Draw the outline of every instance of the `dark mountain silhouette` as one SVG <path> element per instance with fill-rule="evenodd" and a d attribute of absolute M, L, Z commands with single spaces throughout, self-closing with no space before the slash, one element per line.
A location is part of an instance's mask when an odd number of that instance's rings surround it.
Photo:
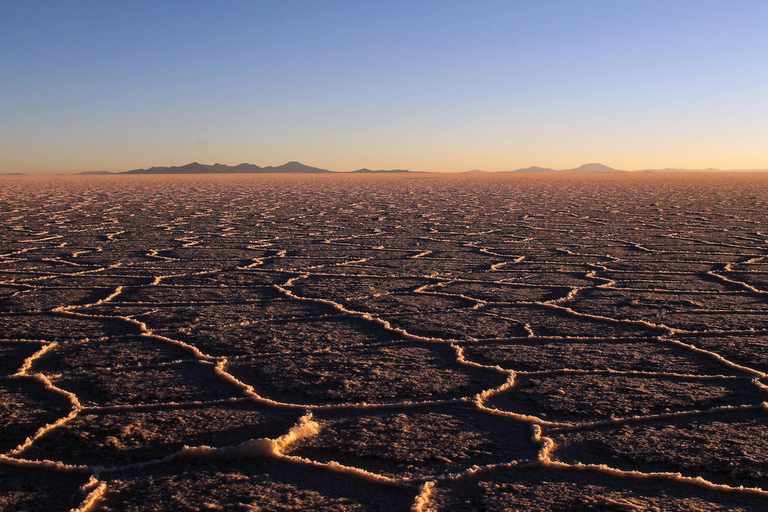
<path fill-rule="evenodd" d="M 306 165 L 296 161 L 292 161 L 282 165 L 274 167 L 270 166 L 262 168 L 260 172 L 294 173 L 330 173 L 332 171 Z"/>
<path fill-rule="evenodd" d="M 519 169 L 512 171 L 500 171 L 503 172 L 518 172 L 522 173 L 543 172 L 559 172 L 555 170 L 550 168 L 546 168 L 534 166 L 532 166 L 527 168 Z"/>
<path fill-rule="evenodd" d="M 627 171 L 619 170 L 615 169 L 600 163 L 588 163 L 580 166 L 576 168 L 564 170 L 561 172 L 625 172 Z"/>
<path fill-rule="evenodd" d="M 236 173 L 328 173 L 333 172 L 328 170 L 305 165 L 299 162 L 294 161 L 278 166 L 260 167 L 254 164 L 242 163 L 235 166 L 230 166 L 218 163 L 211 165 L 203 164 L 195 162 L 181 166 L 161 167 L 153 167 L 146 169 L 137 169 L 123 172 L 120 174 L 213 174 Z"/>

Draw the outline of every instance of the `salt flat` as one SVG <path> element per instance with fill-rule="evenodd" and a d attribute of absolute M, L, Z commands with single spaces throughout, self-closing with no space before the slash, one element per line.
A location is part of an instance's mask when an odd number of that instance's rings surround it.
<path fill-rule="evenodd" d="M 4 510 L 559 510 L 570 509 L 663 510 L 768 510 L 768 174 L 645 174 L 169 176 L 3 177 L 0 182 L 0 506 Z"/>

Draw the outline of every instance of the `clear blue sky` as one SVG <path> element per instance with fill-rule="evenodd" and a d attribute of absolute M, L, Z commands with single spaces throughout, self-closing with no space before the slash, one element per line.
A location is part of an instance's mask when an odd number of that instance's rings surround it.
<path fill-rule="evenodd" d="M 768 1 L 649 0 L 569 1 L 289 1 L 8 1 L 0 4 L 0 172 L 61 172 L 102 169 L 121 170 L 152 165 L 178 165 L 192 161 L 273 165 L 292 160 L 338 170 L 404 167 L 429 170 L 508 169 L 535 165 L 565 168 L 596 160 L 617 168 L 677 167 L 768 168 Z"/>

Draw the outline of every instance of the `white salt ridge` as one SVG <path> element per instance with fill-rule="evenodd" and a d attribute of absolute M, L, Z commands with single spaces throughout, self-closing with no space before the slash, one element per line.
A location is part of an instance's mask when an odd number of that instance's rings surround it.
<path fill-rule="evenodd" d="M 81 488 L 81 492 L 88 492 L 82 503 L 77 508 L 73 508 L 70 512 L 89 512 L 97 510 L 100 508 L 100 502 L 102 497 L 106 491 L 108 485 L 104 482 L 100 482 L 95 477 L 91 476 L 90 480 Z"/>

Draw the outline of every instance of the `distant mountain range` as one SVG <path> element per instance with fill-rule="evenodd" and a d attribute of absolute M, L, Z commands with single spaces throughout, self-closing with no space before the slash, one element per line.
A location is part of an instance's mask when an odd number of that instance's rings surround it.
<path fill-rule="evenodd" d="M 254 164 L 244 163 L 233 166 L 218 163 L 211 165 L 194 162 L 183 166 L 161 167 L 153 167 L 146 169 L 138 169 L 126 171 L 119 174 L 219 174 L 242 173 L 330 173 L 333 171 L 305 165 L 299 162 L 292 161 L 280 166 L 276 166 L 260 167 Z"/>
<path fill-rule="evenodd" d="M 267 174 L 290 173 L 306 173 L 319 174 L 342 173 L 303 164 L 295 160 L 282 165 L 262 167 L 254 164 L 244 163 L 233 166 L 217 163 L 211 165 L 194 162 L 180 166 L 174 166 L 152 167 L 144 169 L 137 169 L 115 173 L 108 171 L 87 171 L 78 174 L 87 175 L 128 174 L 250 174 L 263 173 Z M 600 163 L 588 163 L 575 168 L 558 170 L 534 166 L 508 171 L 486 171 L 475 169 L 465 172 L 474 174 L 495 172 L 502 173 L 605 173 L 670 172 L 723 172 L 722 170 L 711 168 L 699 170 L 681 169 L 677 168 L 649 169 L 630 171 L 615 169 Z M 380 174 L 423 173 L 427 171 L 414 171 L 405 169 L 373 170 L 366 168 L 343 172 L 354 174 Z M 726 172 L 763 172 L 768 170 L 748 169 L 727 170 Z"/>

